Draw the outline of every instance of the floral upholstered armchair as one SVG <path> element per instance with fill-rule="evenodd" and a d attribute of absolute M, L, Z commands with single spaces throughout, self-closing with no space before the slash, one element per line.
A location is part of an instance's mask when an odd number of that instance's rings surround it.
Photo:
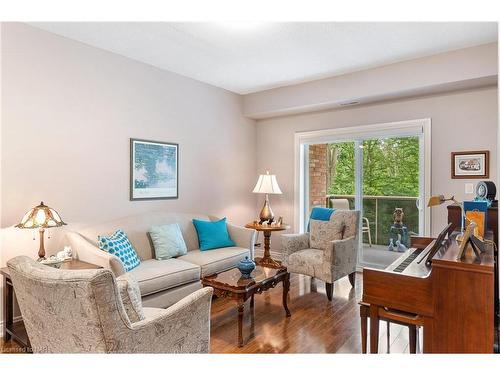
<path fill-rule="evenodd" d="M 38 353 L 208 353 L 210 341 L 210 313 L 212 288 L 204 288 L 193 293 L 166 309 L 150 308 L 142 307 L 138 283 L 127 273 L 116 279 L 111 271 L 106 269 L 90 270 L 59 270 L 39 263 L 25 256 L 19 256 L 7 261 L 16 294 L 33 352 Z"/>
<path fill-rule="evenodd" d="M 359 243 L 359 221 L 360 215 L 359 211 L 341 210 L 335 210 L 328 221 L 310 220 L 310 232 L 302 234 L 288 234 L 282 235 L 282 243 L 284 254 L 284 262 L 289 272 L 303 274 L 325 281 L 328 300 L 332 300 L 333 290 L 333 283 L 343 277 L 348 276 L 353 288 L 355 284 L 355 276 Z"/>

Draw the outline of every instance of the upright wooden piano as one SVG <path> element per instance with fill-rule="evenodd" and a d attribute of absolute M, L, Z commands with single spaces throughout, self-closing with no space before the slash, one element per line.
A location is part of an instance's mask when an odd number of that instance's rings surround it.
<path fill-rule="evenodd" d="M 435 239 L 424 237 L 413 237 L 410 249 L 384 270 L 365 268 L 363 272 L 363 293 L 362 302 L 370 305 L 370 353 L 378 353 L 378 331 L 380 310 L 410 313 L 418 316 L 423 323 L 423 353 L 493 353 L 494 345 L 494 269 L 493 246 L 488 244 L 478 260 L 471 249 L 467 249 L 465 257 L 457 260 L 459 245 L 453 238 L 433 256 L 430 266 L 423 260 L 434 243 Z"/>

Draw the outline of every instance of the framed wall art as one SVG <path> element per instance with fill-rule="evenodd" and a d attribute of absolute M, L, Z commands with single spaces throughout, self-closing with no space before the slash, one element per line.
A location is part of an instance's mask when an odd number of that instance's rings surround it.
<path fill-rule="evenodd" d="M 460 152 L 451 152 L 451 179 L 470 179 L 489 178 L 489 151 L 460 151 Z"/>
<path fill-rule="evenodd" d="M 137 139 L 130 139 L 130 200 L 178 199 L 178 177 L 179 145 L 175 143 L 170 143 Z"/>

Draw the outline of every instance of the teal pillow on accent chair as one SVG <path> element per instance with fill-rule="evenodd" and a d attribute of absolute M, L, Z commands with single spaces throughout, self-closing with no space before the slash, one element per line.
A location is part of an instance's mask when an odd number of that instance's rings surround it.
<path fill-rule="evenodd" d="M 151 227 L 149 233 L 154 246 L 155 254 L 155 258 L 158 260 L 163 260 L 187 254 L 187 248 L 178 223 L 164 225 Z"/>
<path fill-rule="evenodd" d="M 230 237 L 227 229 L 226 218 L 216 221 L 206 221 L 194 219 L 192 220 L 198 235 L 199 245 L 201 251 L 219 248 L 227 247 L 231 247 L 236 245 Z"/>
<path fill-rule="evenodd" d="M 123 265 L 126 272 L 130 271 L 136 267 L 140 264 L 140 260 L 135 250 L 129 240 L 126 234 L 120 229 L 110 236 L 98 236 L 98 247 L 102 250 L 117 256 L 121 261 Z"/>

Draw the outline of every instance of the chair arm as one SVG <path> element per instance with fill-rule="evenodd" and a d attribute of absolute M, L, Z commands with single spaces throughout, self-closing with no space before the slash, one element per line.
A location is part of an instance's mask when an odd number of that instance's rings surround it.
<path fill-rule="evenodd" d="M 254 249 L 256 237 L 256 233 L 257 233 L 254 229 L 250 229 L 243 227 L 227 223 L 228 232 L 231 238 L 236 244 L 237 246 L 250 249 L 251 258 L 254 259 Z"/>
<path fill-rule="evenodd" d="M 117 286 L 125 309 L 129 319 L 133 323 L 145 319 L 144 310 L 143 312 L 141 295 L 138 283 L 134 276 L 129 273 L 125 273 L 116 278 Z"/>
<path fill-rule="evenodd" d="M 332 271 L 335 280 L 356 271 L 358 248 L 359 246 L 357 238 L 353 236 L 345 239 L 331 241 L 328 246 L 324 251 L 325 259 L 325 263 Z"/>
<path fill-rule="evenodd" d="M 132 324 L 131 328 L 125 327 L 126 331 L 121 333 L 121 337 L 124 341 L 116 351 L 126 351 L 134 347 L 134 352 L 145 353 L 208 353 L 210 346 L 210 314 L 213 289 L 206 287 L 191 294 L 165 310 L 156 316 Z"/>
<path fill-rule="evenodd" d="M 75 232 L 69 232 L 66 236 L 74 253 L 79 260 L 100 266 L 104 268 L 109 269 L 114 273 L 115 277 L 117 277 L 125 273 L 123 265 L 119 258 L 100 249 L 92 244 L 79 234 Z"/>
<path fill-rule="evenodd" d="M 281 234 L 281 241 L 284 255 L 283 259 L 286 266 L 288 263 L 288 257 L 292 254 L 297 251 L 306 249 L 310 247 L 309 242 L 309 233 L 305 233 L 301 234 Z"/>

